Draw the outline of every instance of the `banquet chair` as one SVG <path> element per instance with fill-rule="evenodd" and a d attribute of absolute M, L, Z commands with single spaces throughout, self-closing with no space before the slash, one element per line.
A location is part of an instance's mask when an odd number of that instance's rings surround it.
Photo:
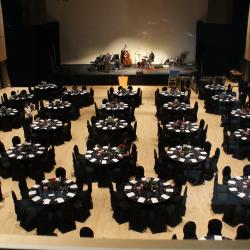
<path fill-rule="evenodd" d="M 18 146 L 16 145 L 21 144 L 21 140 L 19 136 L 15 136 L 13 137 L 12 138 L 12 143 L 13 147 Z"/>
<path fill-rule="evenodd" d="M 196 226 L 195 222 L 191 221 L 189 221 L 184 225 L 183 229 L 183 233 L 184 235 L 183 239 L 185 240 L 189 240 L 194 239 L 192 240 L 198 239 L 197 235 L 196 234 Z"/>
<path fill-rule="evenodd" d="M 95 146 L 96 144 L 94 139 L 88 139 L 86 144 L 87 146 L 87 150 L 92 150 Z"/>
<path fill-rule="evenodd" d="M 29 166 L 25 165 L 22 163 L 18 161 L 11 161 L 11 173 L 12 181 L 18 181 L 22 179 L 25 179 L 27 176 L 27 168 L 28 170 Z"/>
<path fill-rule="evenodd" d="M 61 233 L 66 233 L 76 229 L 76 224 L 75 224 L 73 208 L 72 204 L 68 203 L 66 203 L 62 205 L 60 209 L 56 211 L 56 223 L 57 227 Z"/>
<path fill-rule="evenodd" d="M 177 240 L 177 236 L 178 235 L 174 234 L 173 233 L 172 240 Z"/>
<path fill-rule="evenodd" d="M 55 222 L 54 213 L 48 209 L 44 208 L 43 208 L 39 214 L 38 218 L 37 219 L 37 235 L 42 235 L 51 236 L 56 235 L 53 233 L 56 227 Z"/>
<path fill-rule="evenodd" d="M 130 136 L 131 137 L 131 141 L 135 141 L 137 138 L 137 133 L 136 135 L 137 127 L 137 121 L 135 121 L 134 126 L 132 132 Z"/>
<path fill-rule="evenodd" d="M 71 121 L 68 121 L 67 125 L 65 126 L 63 126 L 62 133 L 62 139 L 65 141 L 70 141 L 72 139 L 71 128 Z"/>
<path fill-rule="evenodd" d="M 246 225 L 241 225 L 237 228 L 237 232 L 236 235 L 235 240 L 249 240 L 250 238 L 250 230 L 248 226 Z"/>
<path fill-rule="evenodd" d="M 144 168 L 141 166 L 137 166 L 135 170 L 135 178 L 138 179 L 143 178 L 145 176 L 144 173 Z"/>
<path fill-rule="evenodd" d="M 56 164 L 55 157 L 55 152 L 54 145 L 52 145 L 52 146 L 48 151 L 46 159 L 45 167 L 43 168 L 45 172 L 49 172 L 53 169 Z"/>
<path fill-rule="evenodd" d="M 210 221 L 209 219 L 208 226 L 208 231 L 207 236 L 222 235 L 222 222 L 220 220 L 216 219 L 211 219 Z"/>
<path fill-rule="evenodd" d="M 9 101 L 9 100 L 6 93 L 3 93 L 4 106 L 5 105 L 7 105 Z"/>
<path fill-rule="evenodd" d="M 26 179 L 22 179 L 20 180 L 19 181 L 19 185 L 18 183 L 19 187 L 20 193 L 23 199 L 26 198 L 30 197 L 28 196 L 28 192 L 29 190 L 27 184 Z"/>
<path fill-rule="evenodd" d="M 0 176 L 5 179 L 11 177 L 11 164 L 8 158 L 2 153 L 0 153 L 1 154 L 0 161 Z"/>
<path fill-rule="evenodd" d="M 243 222 L 243 217 L 245 213 L 245 211 L 244 207 L 240 204 L 236 205 L 227 205 L 225 208 L 223 218 L 222 217 L 223 222 L 224 222 L 233 227 L 237 226 L 238 225 Z"/>
<path fill-rule="evenodd" d="M 250 176 L 250 164 L 246 165 L 245 165 L 243 169 L 243 176 Z"/>
<path fill-rule="evenodd" d="M 228 186 L 224 185 L 218 184 L 218 175 L 216 174 L 214 178 L 213 197 L 212 195 L 211 206 L 214 213 L 223 213 L 225 208 L 229 203 L 229 197 L 227 187 Z"/>
<path fill-rule="evenodd" d="M 92 182 L 91 182 L 87 184 L 87 190 L 78 190 L 78 198 L 83 204 L 85 208 L 89 210 L 93 208 L 92 193 Z"/>
<path fill-rule="evenodd" d="M 207 152 L 207 155 L 209 158 L 211 149 L 212 146 L 210 142 L 208 141 L 206 141 L 204 147 L 205 152 Z"/>
<path fill-rule="evenodd" d="M 199 125 L 199 130 L 203 130 L 205 125 L 205 120 L 203 119 L 201 119 Z"/>
<path fill-rule="evenodd" d="M 229 166 L 225 166 L 222 171 L 222 177 L 223 175 L 222 182 L 224 185 L 227 185 L 228 182 L 231 178 L 231 167 Z"/>
<path fill-rule="evenodd" d="M 176 227 L 180 222 L 181 224 L 182 219 L 181 215 L 178 210 L 178 209 L 175 204 L 169 204 L 166 208 L 166 219 L 167 225 L 171 226 L 172 227 Z"/>
<path fill-rule="evenodd" d="M 108 103 L 108 99 L 103 99 L 102 102 L 102 104 L 104 104 Z"/>
<path fill-rule="evenodd" d="M 112 182 L 110 182 L 109 185 L 109 189 L 111 204 L 111 206 L 113 210 L 117 208 L 119 203 L 120 202 L 126 199 L 126 198 L 123 191 L 118 190 L 114 191 L 114 188 Z"/>
<path fill-rule="evenodd" d="M 141 207 L 136 204 L 132 203 L 130 203 L 129 221 L 129 230 L 133 230 L 137 232 L 141 232 L 141 233 L 145 231 L 147 227 L 147 214 L 145 210 Z"/>
<path fill-rule="evenodd" d="M 147 217 L 148 219 L 148 226 L 153 234 L 158 233 L 166 232 L 167 230 L 166 218 L 165 213 L 165 205 L 159 205 L 153 209 L 149 210 L 148 213 Z"/>
<path fill-rule="evenodd" d="M 79 222 L 83 222 L 87 220 L 87 219 L 90 215 L 90 212 L 88 208 L 85 203 L 81 201 L 83 200 L 77 199 L 73 202 L 73 205 L 72 203 L 73 209 L 74 219 Z"/>
<path fill-rule="evenodd" d="M 117 203 L 113 210 L 113 217 L 116 221 L 118 224 L 122 224 L 127 222 L 129 221 L 130 203 L 125 199 L 121 199 L 123 200 L 117 201 Z"/>
<path fill-rule="evenodd" d="M 62 167 L 58 167 L 57 169 L 56 167 L 55 174 L 57 178 L 61 178 L 62 180 L 66 180 L 66 170 Z"/>
<path fill-rule="evenodd" d="M 83 237 L 94 238 L 94 232 L 88 227 L 82 227 L 80 230 L 80 237 Z"/>

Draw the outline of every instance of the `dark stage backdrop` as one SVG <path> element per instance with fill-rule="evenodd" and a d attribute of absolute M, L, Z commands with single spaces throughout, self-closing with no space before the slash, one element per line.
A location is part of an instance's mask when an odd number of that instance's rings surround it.
<path fill-rule="evenodd" d="M 119 53 L 126 43 L 134 63 L 141 58 L 136 54 L 143 56 L 152 50 L 154 51 L 156 56 L 155 61 L 157 63 L 165 62 L 166 58 L 178 56 L 185 51 L 188 55 L 188 61 L 194 61 L 195 57 L 196 37 L 196 22 L 200 19 L 206 19 L 208 4 L 208 0 L 66 0 L 46 0 L 47 14 L 50 19 L 58 20 L 60 24 L 60 36 L 61 62 L 67 64 L 83 64 L 88 63 L 101 53 Z"/>

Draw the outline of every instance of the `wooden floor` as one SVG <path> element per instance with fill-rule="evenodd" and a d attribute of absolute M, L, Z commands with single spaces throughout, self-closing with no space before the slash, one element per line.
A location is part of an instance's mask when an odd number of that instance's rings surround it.
<path fill-rule="evenodd" d="M 95 183 L 93 186 L 93 191 L 92 195 L 94 207 L 88 220 L 83 223 L 77 223 L 77 230 L 68 233 L 63 235 L 57 230 L 55 231 L 59 237 L 67 237 L 69 241 L 75 239 L 72 237 L 79 237 L 79 229 L 84 226 L 91 227 L 94 231 L 96 238 L 135 239 L 170 239 L 175 232 L 180 240 L 183 237 L 182 230 L 185 223 L 190 220 L 196 221 L 197 227 L 197 234 L 199 238 L 207 233 L 207 223 L 209 219 L 222 217 L 212 213 L 211 206 L 211 201 L 213 185 L 213 181 L 207 182 L 203 185 L 193 187 L 188 184 L 188 194 L 186 215 L 183 218 L 183 222 L 175 228 L 168 228 L 168 232 L 154 235 L 148 230 L 146 233 L 138 233 L 128 230 L 128 223 L 119 226 L 112 217 L 112 212 L 110 206 L 110 199 L 108 189 L 99 189 Z M 153 167 L 154 167 L 153 151 L 157 146 L 157 120 L 155 116 L 154 93 L 157 87 L 141 86 L 143 93 L 142 105 L 137 109 L 135 114 L 138 124 L 137 131 L 138 139 L 136 142 L 138 149 L 138 164 L 144 166 L 146 176 L 150 177 L 155 175 Z M 81 117 L 76 121 L 72 122 L 72 133 L 73 139 L 63 145 L 56 148 L 56 159 L 57 165 L 66 168 L 68 178 L 73 178 L 72 153 L 73 145 L 78 144 L 81 153 L 85 153 L 86 147 L 86 140 L 88 136 L 86 122 L 94 113 L 94 106 L 81 109 Z M 0 205 L 0 234 L 25 234 L 37 235 L 35 230 L 28 233 L 20 227 L 15 214 L 10 190 L 14 190 L 20 198 L 18 182 L 14 182 L 10 179 L 5 180 L 1 179 L 4 200 Z M 204 102 L 199 100 L 199 111 L 198 115 L 199 119 L 203 118 L 208 124 L 208 139 L 212 144 L 211 154 L 214 154 L 216 147 L 221 147 L 223 136 L 223 130 L 220 126 L 220 116 L 208 114 L 203 110 Z M 232 167 L 232 176 L 241 175 L 243 167 L 248 161 L 239 161 L 226 154 L 221 149 L 221 155 L 219 161 L 219 181 L 221 181 L 221 173 L 224 166 L 229 165 Z M 9 132 L 0 132 L 0 137 L 7 150 L 11 145 L 11 138 L 15 135 L 19 135 L 23 140 L 23 130 L 20 129 Z M 106 98 L 107 88 L 104 86 L 94 87 L 95 95 L 95 100 L 99 106 L 103 98 Z M 223 235 L 234 238 L 237 229 L 223 224 Z M 191 100 L 192 106 L 197 99 L 197 94 L 192 91 Z M 0 96 L 5 92 L 9 95 L 11 88 L 0 90 Z M 48 178 L 54 176 L 54 170 L 45 176 Z M 27 181 L 29 186 L 34 184 L 34 180 L 28 179 Z"/>

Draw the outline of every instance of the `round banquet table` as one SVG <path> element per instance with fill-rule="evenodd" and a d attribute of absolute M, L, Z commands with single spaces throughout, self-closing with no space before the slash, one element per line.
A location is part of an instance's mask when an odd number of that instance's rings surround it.
<path fill-rule="evenodd" d="M 95 123 L 95 127 L 97 130 L 98 131 L 102 133 L 106 133 L 110 135 L 119 134 L 123 133 L 127 128 L 128 126 L 128 122 L 124 120 L 117 118 L 107 117 L 109 118 L 107 118 L 103 120 L 99 120 Z"/>
<path fill-rule="evenodd" d="M 227 94 L 224 92 L 222 93 L 217 95 L 213 95 L 210 100 L 212 109 L 212 113 L 214 112 L 217 114 L 229 114 L 229 113 L 234 106 L 238 103 L 237 98 L 229 94 Z"/>
<path fill-rule="evenodd" d="M 58 86 L 57 85 L 52 83 L 42 82 L 42 83 L 35 86 L 34 89 L 36 96 L 38 99 L 43 100 L 43 99 L 48 100 L 48 98 L 55 97 L 56 97 L 56 92 L 58 88 Z"/>
<path fill-rule="evenodd" d="M 111 179 L 113 175 L 113 171 L 117 170 L 118 172 L 122 172 L 123 160 L 128 159 L 124 157 L 129 155 L 125 151 L 125 147 L 120 147 L 99 146 L 95 146 L 92 150 L 88 150 L 85 155 L 85 158 L 89 167 L 93 167 L 98 184 L 99 187 L 108 187 Z"/>
<path fill-rule="evenodd" d="M 23 107 L 25 102 L 31 103 L 35 101 L 35 97 L 34 94 L 33 94 L 19 93 L 21 94 L 11 95 L 9 98 L 9 105 L 13 108 L 15 108 L 19 110 L 19 111 L 23 111 Z"/>
<path fill-rule="evenodd" d="M 56 119 L 50 119 L 44 120 L 40 119 L 33 122 L 32 126 L 31 124 L 32 132 L 37 135 L 37 139 L 39 143 L 41 143 L 45 145 L 48 145 L 53 144 L 53 136 L 57 136 L 55 135 L 62 136 L 58 134 L 61 132 L 62 132 L 63 124 L 62 122 Z"/>
<path fill-rule="evenodd" d="M 69 202 L 76 197 L 78 188 L 76 184 L 71 180 L 61 180 L 58 178 L 54 178 L 56 179 L 43 180 L 39 185 L 35 185 L 29 190 L 28 194 L 30 199 L 36 204 L 46 206 L 62 204 L 68 202 Z"/>
<path fill-rule="evenodd" d="M 113 94 L 116 98 L 120 98 L 135 97 L 137 93 L 137 92 L 132 90 L 124 89 L 120 91 L 118 90 L 113 92 Z"/>
<path fill-rule="evenodd" d="M 185 95 L 185 93 L 177 89 L 178 90 L 171 90 L 163 91 L 159 92 L 159 105 L 161 105 L 163 103 L 174 101 L 175 99 L 179 99 L 177 100 L 182 101 L 184 99 Z"/>
<path fill-rule="evenodd" d="M 164 103 L 163 105 L 163 109 L 178 111 L 186 111 L 190 109 L 191 109 L 190 105 L 182 102 L 183 103 L 177 102 L 179 103 L 169 102 L 168 103 Z"/>
<path fill-rule="evenodd" d="M 197 133 L 198 129 L 198 127 L 196 123 L 192 123 L 188 121 L 184 121 L 180 120 L 179 121 L 171 122 L 167 123 L 165 126 L 168 132 L 174 133 L 176 136 L 176 134 L 187 135 L 192 135 Z"/>
<path fill-rule="evenodd" d="M 194 147 L 190 145 L 185 145 L 181 146 L 178 146 L 169 148 L 167 151 L 167 153 L 168 157 L 174 161 L 183 165 L 193 165 L 198 164 L 206 160 L 207 156 L 207 152 L 206 152 L 202 149 L 198 147 Z"/>
<path fill-rule="evenodd" d="M 143 177 L 145 178 L 131 180 L 127 183 L 125 184 L 124 188 L 124 192 L 127 197 L 131 200 L 138 203 L 145 204 L 159 204 L 165 202 L 171 198 L 173 196 L 174 192 L 174 188 L 169 183 L 158 178 L 149 178 Z"/>
<path fill-rule="evenodd" d="M 64 97 L 64 99 L 74 104 L 78 107 L 83 107 L 87 105 L 89 101 L 90 97 L 90 92 L 89 94 L 86 90 L 72 89 L 73 90 L 68 90 L 63 93 Z"/>
<path fill-rule="evenodd" d="M 22 160 L 33 159 L 42 155 L 46 152 L 46 148 L 43 146 L 42 146 L 39 144 L 26 143 L 24 144 L 18 144 L 17 146 L 13 147 L 12 147 L 6 151 L 7 155 L 10 159 Z"/>
<path fill-rule="evenodd" d="M 57 100 L 50 103 L 45 106 L 45 112 L 49 114 L 50 118 L 54 119 L 58 119 L 62 121 L 65 121 L 70 120 L 70 116 L 69 113 L 72 107 L 72 105 L 70 102 L 66 101 L 61 101 Z"/>
<path fill-rule="evenodd" d="M 231 111 L 231 120 L 237 122 L 237 123 L 240 129 L 241 128 L 246 128 L 250 127 L 250 108 L 249 110 L 243 109 L 235 109 Z"/>
<path fill-rule="evenodd" d="M 183 120 L 184 116 L 189 113 L 192 109 L 191 109 L 190 105 L 182 102 L 167 102 L 169 103 L 164 103 L 160 111 L 160 115 L 159 118 L 162 122 L 166 122 L 178 120 Z"/>
<path fill-rule="evenodd" d="M 91 150 L 88 150 L 85 155 L 86 160 L 91 163 L 100 166 L 111 165 L 119 163 L 122 158 L 123 160 L 124 155 L 126 154 L 123 150 L 118 147 L 101 146 L 97 146 Z"/>
<path fill-rule="evenodd" d="M 127 103 L 121 102 L 109 102 L 105 104 L 102 104 L 101 108 L 103 113 L 106 113 L 108 115 L 113 115 L 121 118 L 125 116 L 128 116 L 129 112 L 129 105 Z"/>
<path fill-rule="evenodd" d="M 8 131 L 12 129 L 14 125 L 18 123 L 18 115 L 19 113 L 17 109 L 7 108 L 3 106 L 3 107 L 0 108 L 0 130 Z"/>
<path fill-rule="evenodd" d="M 227 182 L 228 189 L 230 192 L 232 194 L 240 199 L 244 202 L 244 201 L 248 203 L 250 202 L 250 176 L 238 176 L 231 179 Z"/>
<path fill-rule="evenodd" d="M 227 93 L 223 93 L 219 95 L 213 95 L 212 98 L 214 101 L 221 103 L 229 103 L 236 102 L 237 100 L 237 98 L 231 95 L 225 94 Z"/>
<path fill-rule="evenodd" d="M 225 91 L 225 87 L 221 85 L 217 84 L 218 85 L 212 84 L 211 85 L 207 84 L 209 85 L 205 85 L 205 89 L 210 91 L 214 93 L 215 92 L 221 92 Z"/>
<path fill-rule="evenodd" d="M 246 143 L 250 145 L 250 128 L 246 128 L 248 129 L 238 129 L 238 130 L 234 132 L 235 137 Z"/>

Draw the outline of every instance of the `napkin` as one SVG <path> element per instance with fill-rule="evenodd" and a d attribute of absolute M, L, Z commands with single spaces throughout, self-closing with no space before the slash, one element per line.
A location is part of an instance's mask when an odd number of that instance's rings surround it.
<path fill-rule="evenodd" d="M 239 193 L 237 196 L 241 198 L 243 198 L 247 195 L 244 193 Z"/>
<path fill-rule="evenodd" d="M 125 185 L 127 186 L 124 187 L 125 190 L 131 190 L 132 188 L 132 186 Z"/>
<path fill-rule="evenodd" d="M 35 202 L 41 199 L 41 197 L 40 196 L 36 196 L 31 199 Z"/>
<path fill-rule="evenodd" d="M 63 203 L 64 201 L 64 199 L 62 198 L 58 198 L 55 200 L 59 203 Z"/>
<path fill-rule="evenodd" d="M 34 158 L 36 156 L 33 154 L 29 154 L 29 158 Z"/>
<path fill-rule="evenodd" d="M 115 158 L 111 160 L 114 162 L 118 162 L 119 160 Z"/>
<path fill-rule="evenodd" d="M 128 197 L 130 198 L 136 195 L 135 194 L 134 192 L 131 192 L 126 194 L 127 196 Z"/>
<path fill-rule="evenodd" d="M 44 184 L 49 183 L 49 180 L 45 179 L 46 180 L 42 180 L 43 185 Z"/>
<path fill-rule="evenodd" d="M 176 159 L 178 157 L 175 155 L 170 156 L 171 159 Z"/>
<path fill-rule="evenodd" d="M 72 180 L 66 180 L 65 183 L 68 184 L 72 182 Z"/>
<path fill-rule="evenodd" d="M 158 203 L 159 202 L 157 198 L 151 198 L 152 203 Z"/>
<path fill-rule="evenodd" d="M 241 176 L 237 176 L 236 178 L 235 176 L 235 179 L 240 180 L 242 180 L 242 177 Z"/>
<path fill-rule="evenodd" d="M 75 196 L 75 194 L 70 192 L 66 194 L 68 195 L 67 196 L 71 197 L 71 198 Z"/>
<path fill-rule="evenodd" d="M 31 188 L 37 189 L 41 186 L 39 185 L 35 185 Z"/>
<path fill-rule="evenodd" d="M 190 159 L 192 163 L 197 163 L 197 160 L 195 159 Z"/>
<path fill-rule="evenodd" d="M 130 180 L 130 183 L 135 184 L 138 182 L 135 180 Z"/>
<path fill-rule="evenodd" d="M 27 194 L 31 195 L 35 195 L 36 193 L 35 189 L 34 191 L 29 191 L 29 193 Z"/>
<path fill-rule="evenodd" d="M 107 160 L 102 160 L 102 164 L 107 164 Z"/>
<path fill-rule="evenodd" d="M 139 197 L 137 201 L 140 203 L 144 203 L 145 202 L 145 198 L 143 197 Z"/>
<path fill-rule="evenodd" d="M 171 197 L 165 194 L 164 194 L 160 196 L 162 197 L 162 198 L 166 200 L 170 198 Z"/>
<path fill-rule="evenodd" d="M 229 190 L 233 192 L 235 191 L 235 192 L 239 190 L 235 187 L 229 188 Z"/>
<path fill-rule="evenodd" d="M 50 201 L 52 200 L 48 199 L 44 199 L 43 202 L 44 205 L 46 205 L 50 204 Z"/>
<path fill-rule="evenodd" d="M 153 181 L 156 182 L 160 180 L 159 178 L 154 178 Z"/>
<path fill-rule="evenodd" d="M 24 156 L 21 155 L 17 156 L 17 159 L 22 159 L 23 157 Z"/>
<path fill-rule="evenodd" d="M 228 184 L 234 185 L 236 182 L 232 180 L 230 180 L 229 179 Z"/>
<path fill-rule="evenodd" d="M 170 188 L 165 190 L 167 192 L 174 192 L 174 190 Z"/>
<path fill-rule="evenodd" d="M 89 161 L 91 162 L 92 162 L 92 163 L 97 161 L 97 159 L 93 158 Z"/>
<path fill-rule="evenodd" d="M 183 158 L 179 158 L 180 163 L 181 162 L 185 162 L 185 159 Z"/>
<path fill-rule="evenodd" d="M 198 158 L 202 160 L 205 160 L 207 158 L 204 156 L 199 156 Z"/>
<path fill-rule="evenodd" d="M 69 187 L 72 189 L 77 189 L 77 185 L 75 184 L 74 184 Z"/>

